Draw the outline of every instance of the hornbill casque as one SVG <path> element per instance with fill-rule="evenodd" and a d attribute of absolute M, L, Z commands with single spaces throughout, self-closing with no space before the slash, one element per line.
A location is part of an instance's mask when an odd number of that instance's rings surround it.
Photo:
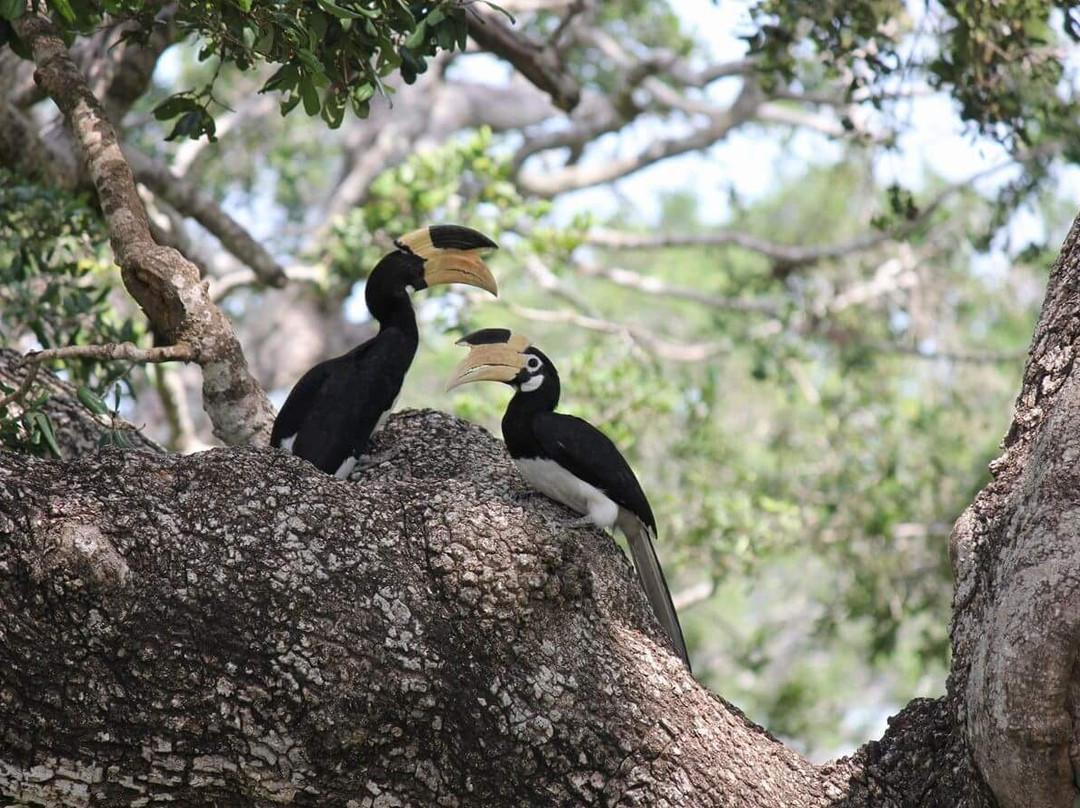
<path fill-rule="evenodd" d="M 366 280 L 365 305 L 380 326 L 377 335 L 343 355 L 318 364 L 305 373 L 290 392 L 273 425 L 270 443 L 308 460 L 324 472 L 346 478 L 358 460 L 368 453 L 370 435 L 379 428 L 392 410 L 418 346 L 418 328 L 410 297 L 412 292 L 440 284 L 461 283 L 475 286 L 497 295 L 497 281 L 479 256 L 498 247 L 489 237 L 469 228 L 453 225 L 434 225 L 405 235 L 394 242 L 396 250 L 382 258 Z"/>
<path fill-rule="evenodd" d="M 560 396 L 560 380 L 554 364 L 524 336 L 505 329 L 490 328 L 473 332 L 457 342 L 471 348 L 447 386 L 448 390 L 470 382 L 489 380 L 507 383 L 516 389 L 502 419 L 503 438 L 510 454 L 523 477 L 538 491 L 582 515 L 580 523 L 592 523 L 606 530 L 618 526 L 626 536 L 641 583 L 658 619 L 687 668 L 690 664 L 678 617 L 652 542 L 658 533 L 651 507 L 630 466 L 611 440 L 595 427 L 580 418 L 555 412 Z"/>

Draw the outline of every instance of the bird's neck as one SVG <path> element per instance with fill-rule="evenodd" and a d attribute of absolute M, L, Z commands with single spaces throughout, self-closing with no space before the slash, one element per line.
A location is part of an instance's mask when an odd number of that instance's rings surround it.
<path fill-rule="evenodd" d="M 502 429 L 504 440 L 512 458 L 537 456 L 538 451 L 532 431 L 532 419 L 538 414 L 554 411 L 558 404 L 558 390 L 541 388 L 534 391 L 528 392 L 518 391 L 510 401 L 502 419 Z"/>
<path fill-rule="evenodd" d="M 418 329 L 414 310 L 408 297 L 393 298 L 377 312 L 373 313 L 380 326 L 380 333 L 390 330 L 400 331 L 412 339 L 418 339 Z"/>

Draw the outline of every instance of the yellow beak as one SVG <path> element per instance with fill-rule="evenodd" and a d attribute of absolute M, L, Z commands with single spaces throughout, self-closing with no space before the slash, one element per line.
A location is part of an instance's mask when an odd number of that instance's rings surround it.
<path fill-rule="evenodd" d="M 513 344 L 482 344 L 472 346 L 469 354 L 458 366 L 446 387 L 448 391 L 465 384 L 484 380 L 506 382 L 512 381 L 525 366 L 527 359 Z"/>
<path fill-rule="evenodd" d="M 480 256 L 498 248 L 493 240 L 473 229 L 455 225 L 434 225 L 408 233 L 395 241 L 395 246 L 424 259 L 424 279 L 427 286 L 454 283 L 461 283 L 478 287 L 497 296 L 498 290 L 495 278 Z"/>
<path fill-rule="evenodd" d="M 428 287 L 444 284 L 460 283 L 480 288 L 498 297 L 498 289 L 496 281 L 490 270 L 477 254 L 478 251 L 461 251 L 446 250 L 424 261 L 424 280 Z"/>

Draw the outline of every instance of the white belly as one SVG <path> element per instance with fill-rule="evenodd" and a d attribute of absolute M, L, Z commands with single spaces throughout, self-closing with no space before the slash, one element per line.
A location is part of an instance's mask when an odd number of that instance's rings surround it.
<path fill-rule="evenodd" d="M 619 509 L 616 503 L 600 490 L 572 474 L 550 459 L 516 459 L 515 463 L 522 475 L 535 489 L 584 516 L 588 516 L 594 523 L 603 528 L 613 528 L 618 516 Z"/>

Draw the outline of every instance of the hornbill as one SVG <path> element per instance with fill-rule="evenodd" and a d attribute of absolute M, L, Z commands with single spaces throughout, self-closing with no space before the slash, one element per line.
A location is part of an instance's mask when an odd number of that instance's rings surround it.
<path fill-rule="evenodd" d="M 270 442 L 306 459 L 325 472 L 345 479 L 360 458 L 368 453 L 370 435 L 381 426 L 393 407 L 418 346 L 417 323 L 409 296 L 412 292 L 440 284 L 463 283 L 497 294 L 496 280 L 479 255 L 498 248 L 490 238 L 472 229 L 454 225 L 435 225 L 406 234 L 394 242 L 396 250 L 382 258 L 368 277 L 365 290 L 366 306 L 380 326 L 377 335 L 341 356 L 323 362 L 308 370 L 292 389 L 274 423 Z"/>
<path fill-rule="evenodd" d="M 652 509 L 630 466 L 611 440 L 596 428 L 580 418 L 555 412 L 560 396 L 560 380 L 552 361 L 524 336 L 505 329 L 490 328 L 473 332 L 457 342 L 471 348 L 447 386 L 448 390 L 467 383 L 485 380 L 502 381 L 516 389 L 502 419 L 502 432 L 508 450 L 522 476 L 540 492 L 584 516 L 578 522 L 595 524 L 606 530 L 618 526 L 626 536 L 641 583 L 656 615 L 688 669 L 690 664 L 678 617 L 653 545 L 657 532 Z"/>

